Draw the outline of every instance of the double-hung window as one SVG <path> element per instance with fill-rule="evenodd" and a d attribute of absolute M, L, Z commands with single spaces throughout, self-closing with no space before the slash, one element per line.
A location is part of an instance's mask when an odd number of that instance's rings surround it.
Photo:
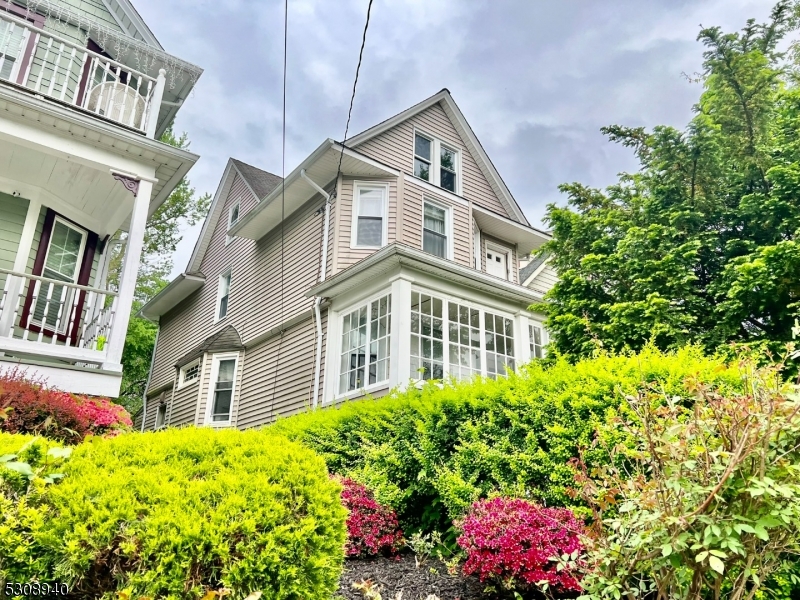
<path fill-rule="evenodd" d="M 345 314 L 342 320 L 339 391 L 342 394 L 361 389 L 388 380 L 390 364 L 389 354 L 391 330 L 391 295 L 385 295 L 361 306 Z"/>
<path fill-rule="evenodd" d="M 220 276 L 218 287 L 218 295 L 216 320 L 222 320 L 227 314 L 228 310 L 231 281 L 231 271 L 229 270 Z"/>
<path fill-rule="evenodd" d="M 157 409 L 155 425 L 155 429 L 159 429 L 164 427 L 166 422 L 167 406 L 164 402 L 163 404 L 158 405 Z"/>
<path fill-rule="evenodd" d="M 459 193 L 459 175 L 460 155 L 459 151 L 434 138 L 415 131 L 414 144 L 414 176 L 454 193 Z"/>
<path fill-rule="evenodd" d="M 387 213 L 388 187 L 384 184 L 373 184 L 355 183 L 354 188 L 355 207 L 353 212 L 354 218 L 351 246 L 355 248 L 380 248 L 386 244 L 387 232 Z"/>
<path fill-rule="evenodd" d="M 211 396 L 209 400 L 210 404 L 208 411 L 208 417 L 207 421 L 213 424 L 230 424 L 235 386 L 235 380 L 237 364 L 237 357 L 234 355 L 214 356 L 212 367 L 212 375 L 210 392 Z"/>
<path fill-rule="evenodd" d="M 448 210 L 433 203 L 425 201 L 423 212 L 423 250 L 431 254 L 444 258 L 449 258 L 449 252 L 448 233 L 449 225 Z"/>

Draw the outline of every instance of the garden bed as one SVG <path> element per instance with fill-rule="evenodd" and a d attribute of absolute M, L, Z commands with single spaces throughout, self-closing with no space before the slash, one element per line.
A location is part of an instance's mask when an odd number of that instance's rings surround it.
<path fill-rule="evenodd" d="M 398 593 L 402 591 L 402 600 L 424 600 L 432 593 L 442 600 L 472 600 L 489 598 L 483 592 L 484 587 L 476 578 L 459 575 L 452 576 L 448 574 L 446 566 L 438 560 L 429 559 L 417 567 L 414 554 L 407 554 L 392 558 L 382 557 L 346 560 L 344 570 L 340 580 L 340 585 L 336 600 L 365 600 L 365 593 L 354 588 L 352 584 L 370 580 L 384 600 L 395 600 Z"/>

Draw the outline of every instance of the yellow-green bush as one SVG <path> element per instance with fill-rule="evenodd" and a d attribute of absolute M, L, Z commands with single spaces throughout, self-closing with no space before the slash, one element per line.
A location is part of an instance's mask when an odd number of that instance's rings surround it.
<path fill-rule="evenodd" d="M 208 589 L 230 588 L 235 599 L 260 590 L 264 599 L 306 599 L 331 597 L 342 569 L 346 514 L 339 501 L 340 486 L 328 477 L 324 462 L 310 450 L 268 432 L 187 428 L 146 434 L 124 434 L 112 439 L 93 438 L 76 447 L 64 468 L 65 479 L 47 489 L 48 519 L 33 534 L 42 554 L 28 578 L 69 582 L 76 598 L 117 597 L 115 592 L 127 591 L 131 598 L 185 599 L 202 597 Z M 14 551 L 0 538 L 0 555 Z"/>
<path fill-rule="evenodd" d="M 586 459 L 600 461 L 599 450 L 590 449 L 596 425 L 618 407 L 625 394 L 634 394 L 642 385 L 658 385 L 671 395 L 690 396 L 685 382 L 692 378 L 734 388 L 740 385 L 738 370 L 727 368 L 721 360 L 704 357 L 699 349 L 691 347 L 667 354 L 650 349 L 633 356 L 603 356 L 573 364 L 557 359 L 549 365 L 537 362 L 506 378 L 411 390 L 378 400 L 363 400 L 278 421 L 271 428 L 321 453 L 332 471 L 352 477 L 374 489 L 378 500 L 395 508 L 405 531 L 445 529 L 475 500 L 493 493 L 530 498 L 548 506 L 577 506 L 569 491 L 576 486 L 569 460 L 577 455 L 579 446 L 589 448 Z"/>

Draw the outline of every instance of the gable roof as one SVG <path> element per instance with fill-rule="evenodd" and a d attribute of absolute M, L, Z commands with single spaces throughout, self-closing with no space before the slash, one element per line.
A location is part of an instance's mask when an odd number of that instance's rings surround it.
<path fill-rule="evenodd" d="M 236 159 L 230 159 L 259 202 L 268 194 L 279 185 L 282 180 L 280 176 L 265 171 Z"/>
<path fill-rule="evenodd" d="M 520 275 L 519 280 L 524 283 L 530 276 L 534 274 L 539 267 L 548 259 L 548 255 L 544 254 L 538 254 L 531 259 L 525 266 L 520 269 Z"/>
<path fill-rule="evenodd" d="M 244 349 L 241 338 L 237 331 L 233 326 L 229 325 L 218 332 L 207 338 L 202 342 L 193 348 L 177 361 L 175 365 L 178 369 L 209 353 L 240 350 Z"/>
<path fill-rule="evenodd" d="M 206 217 L 187 268 L 187 272 L 199 271 L 202 260 L 218 222 L 226 199 L 234 179 L 234 175 L 238 173 L 246 183 L 258 202 L 259 202 L 279 185 L 282 180 L 280 176 L 267 172 L 235 159 L 229 158 L 227 165 Z"/>
<path fill-rule="evenodd" d="M 514 198 L 490 159 L 447 88 L 445 88 L 436 94 L 404 111 L 344 141 L 349 147 L 354 148 L 438 103 L 440 104 L 472 155 L 489 184 L 510 215 L 514 216 L 518 221 L 526 225 L 530 225 L 521 208 Z"/>

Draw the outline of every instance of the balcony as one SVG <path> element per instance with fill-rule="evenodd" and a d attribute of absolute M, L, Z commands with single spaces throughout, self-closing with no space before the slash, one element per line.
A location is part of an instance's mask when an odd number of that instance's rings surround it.
<path fill-rule="evenodd" d="M 0 301 L 0 352 L 17 357 L 30 357 L 46 361 L 56 361 L 86 367 L 98 367 L 106 361 L 109 348 L 108 341 L 114 328 L 117 300 L 117 294 L 112 291 L 74 284 L 47 277 L 31 275 L 0 268 L 0 280 L 5 280 Z"/>
<path fill-rule="evenodd" d="M 82 46 L 53 32 L 45 30 L 13 14 L 2 12 L 0 16 L 0 82 L 16 87 L 125 127 L 153 138 L 164 124 L 159 127 L 159 116 L 166 85 L 166 72 L 162 67 L 156 76 L 150 75 Z"/>

